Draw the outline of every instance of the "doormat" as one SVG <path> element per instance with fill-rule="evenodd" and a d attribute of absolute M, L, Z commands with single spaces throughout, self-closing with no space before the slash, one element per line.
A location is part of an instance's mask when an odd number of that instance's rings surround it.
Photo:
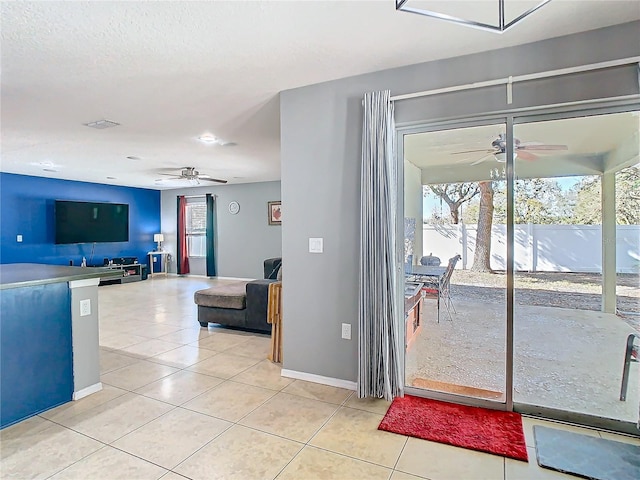
<path fill-rule="evenodd" d="M 502 456 L 528 462 L 527 451 L 523 429 L 521 415 L 517 413 L 500 411 L 461 405 L 407 395 L 403 398 L 395 398 L 378 428 L 386 431 Z"/>
<path fill-rule="evenodd" d="M 601 480 L 636 480 L 640 478 L 640 446 L 580 434 L 541 426 L 534 426 L 534 435 L 536 446 L 536 453 L 538 464 L 542 467 L 590 479 Z"/>
<path fill-rule="evenodd" d="M 412 386 L 425 389 L 434 390 L 442 392 L 451 393 L 462 395 L 488 399 L 500 399 L 504 396 L 501 392 L 460 385 L 423 378 L 415 378 L 412 382 Z"/>

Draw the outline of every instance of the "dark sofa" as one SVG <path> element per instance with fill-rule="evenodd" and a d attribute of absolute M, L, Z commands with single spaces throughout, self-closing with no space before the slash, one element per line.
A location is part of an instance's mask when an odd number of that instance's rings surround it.
<path fill-rule="evenodd" d="M 276 281 L 281 267 L 282 259 L 278 257 L 264 260 L 264 279 L 249 281 L 239 281 L 216 286 L 195 292 L 194 301 L 198 306 L 198 321 L 202 327 L 207 327 L 209 323 L 214 323 L 229 326 L 265 332 L 271 332 L 271 324 L 267 323 L 267 315 L 268 293 L 269 284 Z"/>

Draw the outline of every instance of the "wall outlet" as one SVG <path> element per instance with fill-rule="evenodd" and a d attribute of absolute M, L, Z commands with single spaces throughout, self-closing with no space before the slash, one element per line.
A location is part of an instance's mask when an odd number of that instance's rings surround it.
<path fill-rule="evenodd" d="M 91 303 L 90 299 L 80 300 L 80 316 L 87 316 L 91 315 Z"/>
<path fill-rule="evenodd" d="M 351 324 L 346 323 L 342 323 L 342 339 L 345 339 L 350 340 L 351 338 Z"/>
<path fill-rule="evenodd" d="M 23 242 L 23 236 L 20 234 L 19 233 L 16 237 L 16 241 L 20 243 L 21 242 Z"/>

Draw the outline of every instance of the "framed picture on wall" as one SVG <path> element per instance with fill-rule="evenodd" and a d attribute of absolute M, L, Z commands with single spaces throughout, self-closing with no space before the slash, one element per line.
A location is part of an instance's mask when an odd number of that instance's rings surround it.
<path fill-rule="evenodd" d="M 269 225 L 281 225 L 281 201 L 272 201 L 268 203 L 268 221 Z"/>

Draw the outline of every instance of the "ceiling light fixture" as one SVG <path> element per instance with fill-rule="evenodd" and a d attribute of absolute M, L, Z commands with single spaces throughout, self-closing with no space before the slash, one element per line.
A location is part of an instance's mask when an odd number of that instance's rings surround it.
<path fill-rule="evenodd" d="M 236 143 L 220 139 L 211 134 L 204 134 L 200 136 L 199 135 L 198 140 L 206 144 L 213 144 L 223 146 L 234 146 L 237 144 Z"/>
<path fill-rule="evenodd" d="M 495 0 L 498 14 L 496 24 L 492 24 L 458 17 L 422 8 L 411 6 L 414 3 L 409 0 L 396 0 L 396 10 L 413 13 L 438 19 L 467 26 L 497 33 L 501 33 L 507 30 L 551 1 L 547 0 L 540 1 L 537 5 L 527 10 L 516 17 L 512 21 L 507 21 L 505 14 L 505 0 Z M 517 2 L 510 1 L 511 5 Z M 423 4 L 426 2 L 422 1 L 419 3 Z"/>
<path fill-rule="evenodd" d="M 101 129 L 111 128 L 112 127 L 119 126 L 120 124 L 112 121 L 106 120 L 102 119 L 104 120 L 101 120 L 84 124 L 84 125 L 92 128 Z"/>
<path fill-rule="evenodd" d="M 208 144 L 216 144 L 219 142 L 217 138 L 213 135 L 209 134 L 204 134 L 198 137 L 198 139 L 202 142 Z"/>

